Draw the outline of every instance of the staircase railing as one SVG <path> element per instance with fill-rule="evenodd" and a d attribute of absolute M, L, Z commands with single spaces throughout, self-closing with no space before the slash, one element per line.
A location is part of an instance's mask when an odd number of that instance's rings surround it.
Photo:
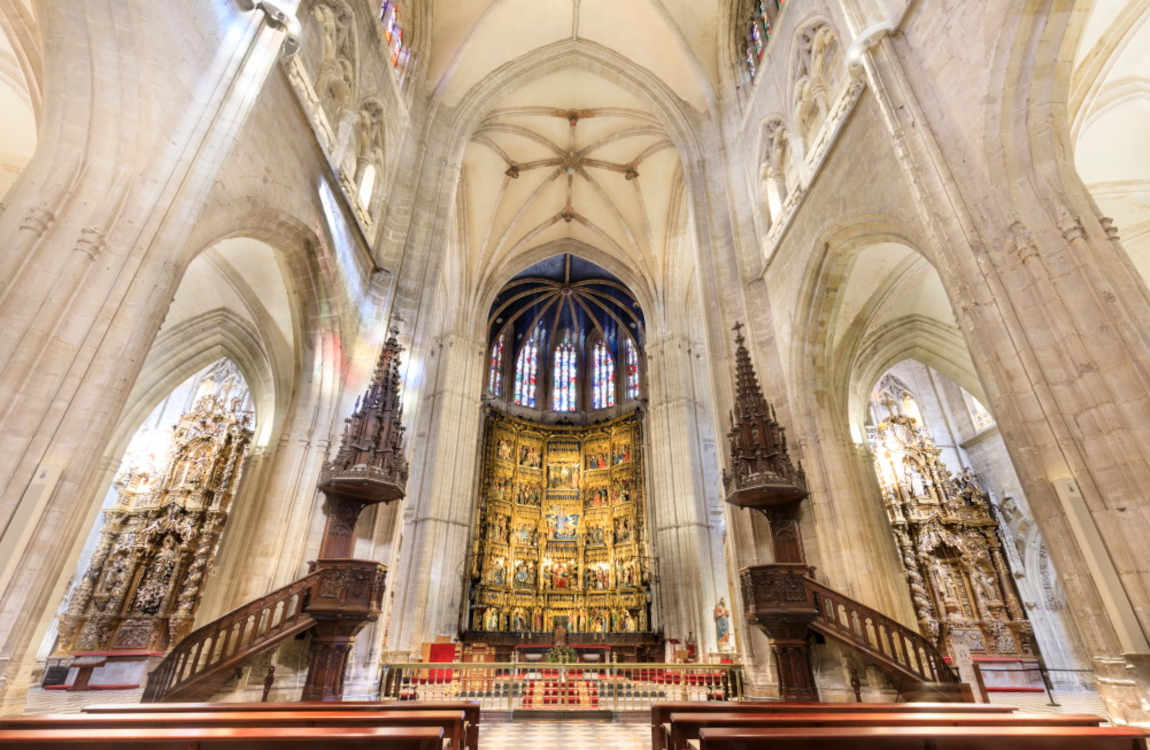
<path fill-rule="evenodd" d="M 248 603 L 197 629 L 181 640 L 149 675 L 143 698 L 143 702 L 156 702 L 186 697 L 197 697 L 196 693 L 211 692 L 212 687 L 232 669 L 258 653 L 313 626 L 316 620 L 306 612 L 309 596 L 321 577 L 321 572 L 314 572 L 296 581 Z"/>
<path fill-rule="evenodd" d="M 956 683 L 960 681 L 958 675 L 946 662 L 940 651 L 927 638 L 887 616 L 839 593 L 809 578 L 803 578 L 819 613 L 809 626 L 813 629 L 858 650 L 878 667 L 891 674 L 917 682 Z"/>

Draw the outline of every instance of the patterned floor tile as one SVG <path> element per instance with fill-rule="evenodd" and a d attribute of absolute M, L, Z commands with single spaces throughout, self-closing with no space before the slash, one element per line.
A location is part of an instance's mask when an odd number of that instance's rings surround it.
<path fill-rule="evenodd" d="M 559 748 L 566 750 L 650 750 L 650 730 L 648 724 L 615 722 L 603 720 L 578 720 L 556 721 L 519 720 L 502 722 L 486 722 L 481 723 L 479 745 L 482 750 L 540 750 L 544 748 Z"/>

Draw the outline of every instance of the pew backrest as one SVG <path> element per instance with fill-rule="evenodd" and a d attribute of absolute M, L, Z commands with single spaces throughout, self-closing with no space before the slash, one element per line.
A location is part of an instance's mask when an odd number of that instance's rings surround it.
<path fill-rule="evenodd" d="M 169 727 L 210 727 L 233 728 L 262 727 L 365 727 L 388 726 L 428 726 L 441 728 L 449 742 L 448 750 L 464 750 L 467 723 L 463 711 L 428 711 L 375 711 L 321 712 L 313 711 L 211 712 L 106 714 L 67 714 L 0 717 L 0 729 L 45 729 L 124 728 L 144 731 L 158 726 Z"/>
<path fill-rule="evenodd" d="M 751 713 L 966 713 L 1009 714 L 1016 711 L 1016 707 L 1007 705 L 967 703 L 842 703 L 762 701 L 724 702 L 698 702 L 671 701 L 652 704 L 651 709 L 651 734 L 653 750 L 665 750 L 665 739 L 669 732 L 668 721 L 673 712 L 728 712 Z"/>
<path fill-rule="evenodd" d="M 480 703 L 473 701 L 352 701 L 329 702 L 308 701 L 291 703 L 242 702 L 230 703 L 189 702 L 121 704 L 98 704 L 85 707 L 82 712 L 93 714 L 124 713 L 172 713 L 248 711 L 315 711 L 320 712 L 343 711 L 408 711 L 431 710 L 461 710 L 466 714 L 465 745 L 468 750 L 478 750 Z"/>
<path fill-rule="evenodd" d="M 1095 715 L 1083 714 L 1006 715 L 1002 714 L 859 714 L 753 714 L 717 713 L 672 713 L 668 724 L 664 725 L 665 746 L 673 750 L 687 750 L 690 740 L 698 740 L 702 729 L 713 727 L 758 728 L 841 726 L 846 727 L 907 727 L 967 726 L 971 727 L 1018 726 L 1090 727 L 1099 725 L 1103 719 Z"/>
<path fill-rule="evenodd" d="M 700 750 L 860 750 L 864 748 L 882 748 L 886 750 L 1004 750 L 1145 750 L 1145 731 L 1125 727 L 1069 727 L 1012 726 L 1008 727 L 874 727 L 706 728 L 700 731 Z"/>
<path fill-rule="evenodd" d="M 334 727 L 231 727 L 155 727 L 145 730 L 133 728 L 15 729 L 0 729 L 0 746 L 7 750 L 77 750 L 207 750 L 360 750 L 441 750 L 444 737 L 442 727 L 402 727 L 390 726 L 356 728 Z"/>

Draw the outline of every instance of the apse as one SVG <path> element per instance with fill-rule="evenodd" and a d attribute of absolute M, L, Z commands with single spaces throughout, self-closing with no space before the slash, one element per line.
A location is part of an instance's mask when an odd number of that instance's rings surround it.
<path fill-rule="evenodd" d="M 643 314 L 634 297 L 621 281 L 597 265 L 573 255 L 563 253 L 535 264 L 511 279 L 493 302 L 488 322 L 490 357 L 486 391 L 489 398 L 518 415 L 551 421 L 582 421 L 614 415 L 635 405 L 643 395 L 640 351 L 644 334 Z"/>
<path fill-rule="evenodd" d="M 662 646 L 652 602 L 654 559 L 650 553 L 644 483 L 641 350 L 644 333 L 643 312 L 625 285 L 601 267 L 576 256 L 563 253 L 535 264 L 509 280 L 493 303 L 488 321 L 489 355 L 481 465 L 469 563 L 469 594 L 463 618 L 465 642 L 482 643 L 503 658 L 522 648 L 558 629 L 594 637 L 602 649 L 630 659 L 653 658 Z"/>

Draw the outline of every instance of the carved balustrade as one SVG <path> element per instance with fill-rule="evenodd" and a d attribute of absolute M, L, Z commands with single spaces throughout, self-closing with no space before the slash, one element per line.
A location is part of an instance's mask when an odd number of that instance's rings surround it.
<path fill-rule="evenodd" d="M 312 626 L 316 620 L 306 611 L 310 594 L 320 579 L 320 573 L 313 573 L 248 603 L 193 631 L 178 643 L 149 675 L 143 698 L 144 702 L 162 701 L 176 697 L 195 688 L 198 683 L 209 682 L 219 673 L 240 663 L 270 646 Z"/>
<path fill-rule="evenodd" d="M 854 647 L 875 662 L 881 662 L 888 672 L 897 670 L 914 683 L 944 683 L 957 682 L 958 678 L 935 645 L 919 633 L 883 614 L 832 590 L 809 578 L 805 584 L 818 612 L 811 628 Z"/>
<path fill-rule="evenodd" d="M 849 646 L 893 678 L 902 688 L 927 684 L 958 684 L 958 678 L 935 645 L 922 635 L 875 610 L 832 590 L 812 579 L 813 569 L 808 565 L 779 563 L 749 567 L 742 571 L 742 584 L 749 622 L 759 626 L 770 639 L 779 675 L 779 684 L 785 700 L 811 700 L 817 697 L 809 660 L 809 632 L 814 631 Z"/>
<path fill-rule="evenodd" d="M 143 698 L 145 702 L 169 700 L 181 697 L 208 697 L 221 678 L 226 678 L 232 670 L 254 656 L 305 630 L 314 629 L 313 643 L 327 654 L 314 677 L 309 671 L 308 686 L 317 685 L 322 696 L 331 697 L 321 686 L 342 688 L 343 664 L 358 631 L 379 614 L 383 599 L 386 567 L 373 561 L 328 559 L 312 563 L 312 570 L 307 576 L 242 606 L 199 628 L 180 641 L 150 674 Z"/>

